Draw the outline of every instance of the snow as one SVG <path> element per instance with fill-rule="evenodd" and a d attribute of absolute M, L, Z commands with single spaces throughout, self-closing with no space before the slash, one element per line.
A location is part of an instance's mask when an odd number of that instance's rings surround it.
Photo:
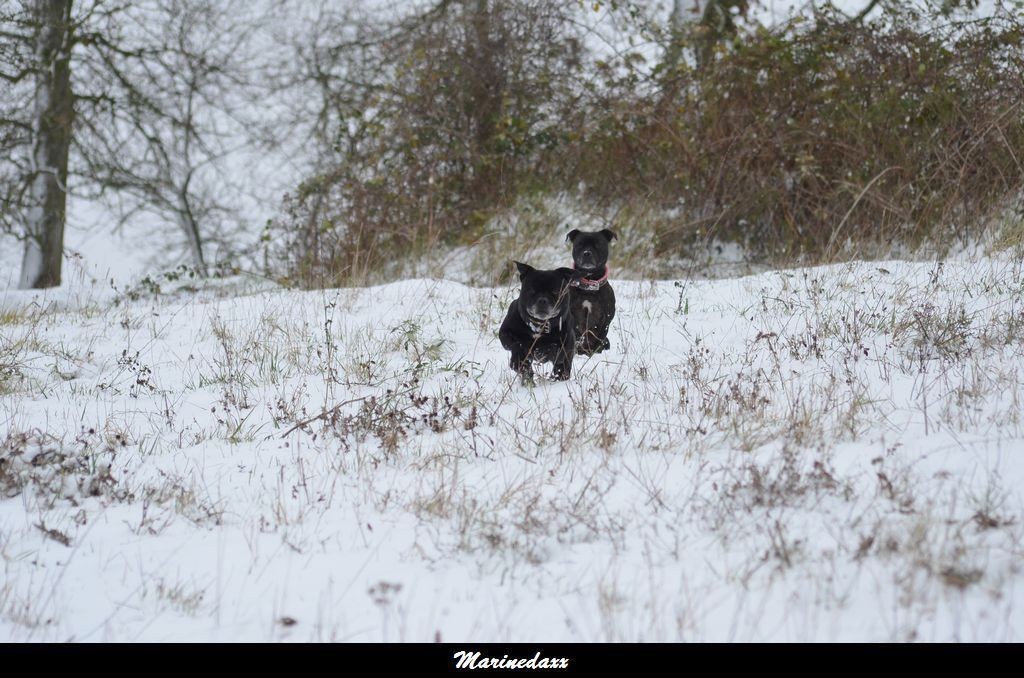
<path fill-rule="evenodd" d="M 577 359 L 571 380 L 524 387 L 514 379 L 495 333 L 515 287 L 476 288 L 438 279 L 416 279 L 367 288 L 298 292 L 240 278 L 213 282 L 198 289 L 171 285 L 134 299 L 83 275 L 49 292 L 0 290 L 0 556 L 0 640 L 159 641 L 620 641 L 1020 641 L 1023 621 L 1020 564 L 1024 446 L 1021 423 L 1024 268 L 1018 259 L 965 257 L 940 263 L 874 262 L 772 272 L 726 280 L 612 281 L 619 301 L 608 354 Z"/>
<path fill-rule="evenodd" d="M 524 387 L 514 380 L 495 333 L 515 287 L 478 288 L 427 277 L 369 288 L 300 292 L 249 280 L 161 282 L 161 292 L 127 282 L 185 259 L 175 229 L 147 214 L 122 231 L 99 203 L 71 196 L 64 286 L 43 292 L 15 290 L 22 248 L 12 237 L 0 241 L 0 640 L 159 641 L 468 641 L 1021 641 L 1022 383 L 1022 262 L 970 253 L 944 263 L 876 262 L 771 272 L 724 280 L 613 280 L 619 304 L 610 353 L 577 361 L 571 381 Z M 247 150 L 232 156 L 228 166 L 272 202 L 301 174 L 302 158 Z M 565 253 L 562 233 L 587 221 L 568 221 L 537 237 L 521 258 L 554 266 Z M 427 261 L 419 274 L 481 279 L 468 247 L 443 265 Z M 623 38 L 595 24 L 592 40 L 614 55 Z M 770 3 L 773 22 L 792 12 L 782 0 Z M 245 214 L 257 224 L 265 201 Z M 837 3 L 852 14 L 861 3 Z"/>

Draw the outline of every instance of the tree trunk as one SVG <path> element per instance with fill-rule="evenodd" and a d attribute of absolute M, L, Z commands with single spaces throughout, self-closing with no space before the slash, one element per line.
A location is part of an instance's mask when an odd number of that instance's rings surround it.
<path fill-rule="evenodd" d="M 60 285 L 63 251 L 63 239 L 66 211 L 68 159 L 74 113 L 70 76 L 70 56 L 72 45 L 71 0 L 35 0 L 35 18 L 38 24 L 35 49 L 36 79 L 33 120 L 32 174 L 30 178 L 28 212 L 26 216 L 26 237 L 20 282 L 21 289 L 46 288 Z"/>
<path fill-rule="evenodd" d="M 186 235 L 189 245 L 193 265 L 199 275 L 203 278 L 208 277 L 208 272 L 203 251 L 203 245 L 198 225 L 188 203 L 187 188 L 181 191 L 178 217 L 180 226 Z"/>
<path fill-rule="evenodd" d="M 670 36 L 664 59 L 664 64 L 669 72 L 679 64 L 683 50 L 682 33 L 686 24 L 694 19 L 687 16 L 687 12 L 695 13 L 700 11 L 699 4 L 690 2 L 686 0 L 673 0 L 672 9 L 669 20 Z"/>
<path fill-rule="evenodd" d="M 733 16 L 733 11 L 745 12 L 750 4 L 750 0 L 673 0 L 672 9 L 669 19 L 670 36 L 664 58 L 664 65 L 669 72 L 680 63 L 687 42 L 693 47 L 696 67 L 701 69 L 712 60 L 716 45 L 727 37 L 735 33 L 736 25 Z"/>
<path fill-rule="evenodd" d="M 502 113 L 502 101 L 505 87 L 504 76 L 500 69 L 494 33 L 498 30 L 494 23 L 499 20 L 491 6 L 489 0 L 476 0 L 469 12 L 468 50 L 467 56 L 472 69 L 468 115 L 473 122 L 474 157 L 473 178 L 470 194 L 477 210 L 492 207 L 501 192 L 501 157 L 494 147 L 499 119 Z"/>

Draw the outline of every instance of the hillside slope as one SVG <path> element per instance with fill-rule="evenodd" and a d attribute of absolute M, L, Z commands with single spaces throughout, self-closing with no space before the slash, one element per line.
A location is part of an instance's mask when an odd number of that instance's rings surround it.
<path fill-rule="evenodd" d="M 477 289 L 439 280 L 410 280 L 373 288 L 303 292 L 257 288 L 240 280 L 129 297 L 87 282 L 46 293 L 0 292 L 0 640 L 670 641 L 677 640 L 827 641 L 831 640 L 1020 641 L 1024 630 L 1021 561 L 1024 453 L 1020 412 L 1024 396 L 1024 270 L 1019 261 L 984 259 L 972 262 L 852 264 L 713 281 L 614 282 L 620 311 L 611 329 L 612 352 L 577 361 L 570 382 L 516 383 L 495 335 L 513 288 Z"/>

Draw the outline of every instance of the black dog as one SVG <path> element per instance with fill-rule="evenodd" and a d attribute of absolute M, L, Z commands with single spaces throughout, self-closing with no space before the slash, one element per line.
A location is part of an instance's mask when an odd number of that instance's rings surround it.
<path fill-rule="evenodd" d="M 526 264 L 515 262 L 520 275 L 521 287 L 519 297 L 511 303 L 498 335 L 502 346 L 510 352 L 510 366 L 526 381 L 533 379 L 532 363 L 553 362 L 553 375 L 557 380 L 569 379 L 576 347 L 576 332 L 570 309 L 569 284 L 579 276 L 573 269 L 538 270 Z"/>
<path fill-rule="evenodd" d="M 615 295 L 608 281 L 609 271 L 607 264 L 610 242 L 618 237 L 613 231 L 606 229 L 596 232 L 584 232 L 574 229 L 567 234 L 566 241 L 571 242 L 575 270 L 583 275 L 571 282 L 570 302 L 576 327 L 577 352 L 589 356 L 609 349 L 608 330 L 615 313 Z"/>

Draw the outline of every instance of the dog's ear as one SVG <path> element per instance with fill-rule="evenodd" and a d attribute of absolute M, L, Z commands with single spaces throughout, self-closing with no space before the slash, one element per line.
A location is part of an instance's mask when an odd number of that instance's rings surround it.
<path fill-rule="evenodd" d="M 566 238 L 566 242 L 569 243 L 573 242 L 574 240 L 581 232 L 577 229 L 573 229 L 567 234 Z"/>
<path fill-rule="evenodd" d="M 604 229 L 599 232 L 605 236 L 608 241 L 617 239 L 617 236 L 615 232 L 609 229 Z"/>
<path fill-rule="evenodd" d="M 566 267 L 561 267 L 555 270 L 566 280 L 570 281 L 574 279 L 579 279 L 585 276 L 585 272 Z"/>
<path fill-rule="evenodd" d="M 516 261 L 513 261 L 517 268 L 520 276 L 520 280 L 523 280 L 527 275 L 535 270 L 535 269 L 527 264 Z"/>

